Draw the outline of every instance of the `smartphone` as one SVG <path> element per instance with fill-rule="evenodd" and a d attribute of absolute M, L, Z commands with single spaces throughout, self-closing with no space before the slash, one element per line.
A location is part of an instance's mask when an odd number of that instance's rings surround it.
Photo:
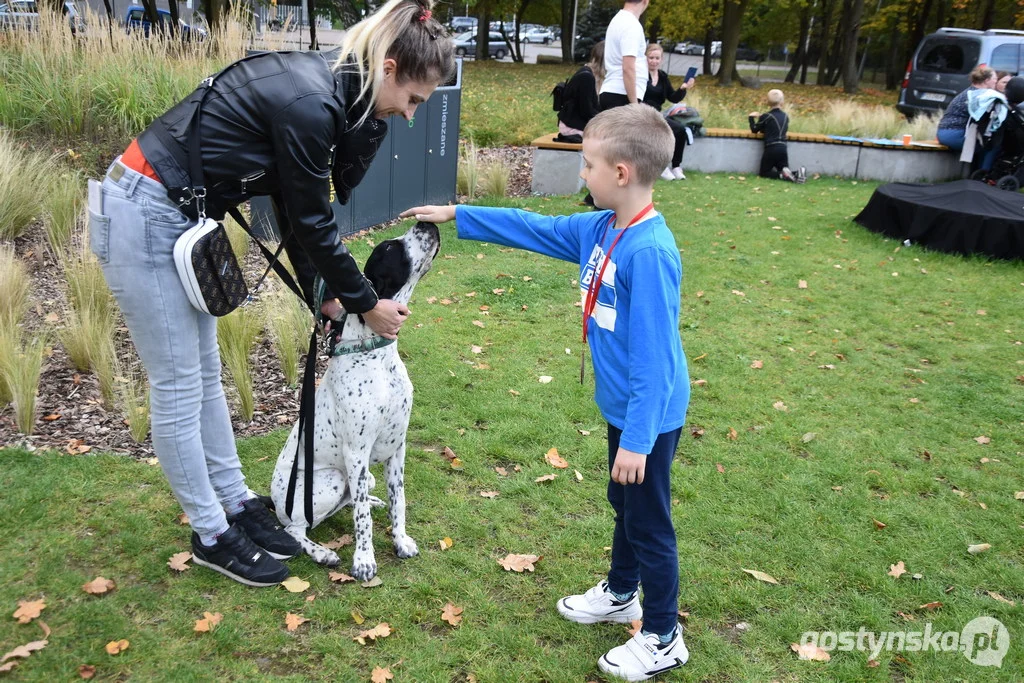
<path fill-rule="evenodd" d="M 697 67 L 690 67 L 686 73 L 685 77 L 683 80 L 684 84 L 696 76 L 698 71 Z"/>

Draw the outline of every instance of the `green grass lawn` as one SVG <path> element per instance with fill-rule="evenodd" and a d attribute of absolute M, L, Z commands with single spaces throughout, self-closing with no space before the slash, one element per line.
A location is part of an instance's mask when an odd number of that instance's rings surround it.
<path fill-rule="evenodd" d="M 690 664 L 663 681 L 1018 681 L 1024 662 L 1024 576 L 1022 476 L 1024 376 L 1024 268 L 1016 264 L 930 253 L 870 234 L 852 222 L 874 185 L 822 178 L 799 186 L 747 177 L 695 175 L 685 182 L 658 183 L 658 205 L 676 234 L 685 266 L 681 328 L 695 390 L 672 481 Z M 330 583 L 327 571 L 300 557 L 289 565 L 312 586 L 303 594 L 244 587 L 199 567 L 176 575 L 165 564 L 171 555 L 188 549 L 188 532 L 158 467 L 120 457 L 0 451 L 0 646 L 3 652 L 43 636 L 38 623 L 18 624 L 11 616 L 20 600 L 46 600 L 41 618 L 52 630 L 45 648 L 24 660 L 7 678 L 22 681 L 77 680 L 79 665 L 96 666 L 96 680 L 281 680 L 368 681 L 374 667 L 389 667 L 396 681 L 599 681 L 596 657 L 628 637 L 623 625 L 580 626 L 560 619 L 554 601 L 595 584 L 607 568 L 612 516 L 603 496 L 607 479 L 603 423 L 592 402 L 592 379 L 579 385 L 579 316 L 576 266 L 490 245 L 458 241 L 447 224 L 441 257 L 416 291 L 400 348 L 417 390 L 408 448 L 409 533 L 420 543 L 420 556 L 400 562 L 389 545 L 386 512 L 374 511 L 380 587 Z M 958 631 L 983 614 L 1000 619 L 1012 636 L 1002 668 L 978 668 L 957 652 L 882 652 L 875 668 L 863 652 L 834 652 L 830 663 L 800 661 L 789 647 L 806 631 Z M 251 487 L 265 492 L 285 433 L 239 443 Z M 496 562 L 510 552 L 542 555 L 534 573 L 507 573 Z M 577 198 L 525 200 L 514 204 L 546 213 L 578 211 Z M 322 542 L 353 531 L 347 510 L 312 532 Z M 552 471 L 543 456 L 553 446 L 570 464 L 552 482 L 534 483 Z M 117 589 L 104 596 L 86 595 L 80 585 L 100 575 L 116 581 Z M 384 621 L 393 635 L 361 646 L 352 638 Z M 193 632 L 205 611 L 224 615 L 212 633 Z M 458 628 L 441 621 L 448 601 L 465 609 Z M 104 652 L 105 643 L 124 638 L 131 647 L 115 657 Z M 293 633 L 284 628 L 288 612 L 310 619 Z M 762 583 L 741 570 L 768 572 L 780 585 Z M 441 451 L 447 446 L 465 463 L 453 470 Z M 360 260 L 370 253 L 365 239 L 351 246 Z M 968 544 L 991 543 L 990 551 L 972 556 Z M 901 560 L 909 572 L 898 579 L 887 574 Z M 437 541 L 447 536 L 455 545 L 442 552 Z M 340 550 L 346 572 L 352 546 Z"/>

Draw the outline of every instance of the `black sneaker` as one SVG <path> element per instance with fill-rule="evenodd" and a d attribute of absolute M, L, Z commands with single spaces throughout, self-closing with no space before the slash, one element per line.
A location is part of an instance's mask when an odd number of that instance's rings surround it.
<path fill-rule="evenodd" d="M 256 545 L 265 550 L 278 560 L 290 559 L 302 553 L 302 548 L 298 541 L 286 532 L 275 516 L 270 513 L 258 497 L 243 502 L 243 511 L 227 518 L 229 524 L 238 524 Z"/>
<path fill-rule="evenodd" d="M 289 569 L 266 551 L 254 544 L 239 525 L 233 523 L 227 531 L 221 534 L 214 546 L 204 546 L 195 532 L 193 532 L 191 542 L 194 563 L 212 569 L 246 585 L 258 587 L 277 585 L 289 576 Z"/>

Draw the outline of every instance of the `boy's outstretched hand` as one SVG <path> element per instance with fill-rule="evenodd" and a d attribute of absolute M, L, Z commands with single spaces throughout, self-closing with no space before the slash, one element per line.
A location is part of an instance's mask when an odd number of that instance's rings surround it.
<path fill-rule="evenodd" d="M 450 221 L 455 219 L 455 206 L 423 206 L 411 208 L 399 214 L 399 218 L 414 218 L 418 221 L 433 223 L 441 223 Z"/>
<path fill-rule="evenodd" d="M 611 472 L 611 480 L 623 485 L 643 483 L 644 479 L 646 460 L 647 455 L 627 450 L 620 447 L 617 452 Z"/>

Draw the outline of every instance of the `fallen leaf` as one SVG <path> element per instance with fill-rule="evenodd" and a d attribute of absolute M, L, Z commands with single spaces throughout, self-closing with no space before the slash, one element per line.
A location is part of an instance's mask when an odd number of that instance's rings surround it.
<path fill-rule="evenodd" d="M 535 478 L 535 483 L 539 483 L 554 480 L 558 475 L 554 473 L 549 474 L 545 475 Z"/>
<path fill-rule="evenodd" d="M 472 345 L 471 348 L 471 352 L 474 354 L 480 354 L 484 351 L 482 347 L 476 345 Z"/>
<path fill-rule="evenodd" d="M 503 467 L 495 467 L 494 470 L 499 476 L 506 477 L 508 473 L 507 474 L 507 470 Z"/>
<path fill-rule="evenodd" d="M 582 482 L 584 477 L 583 476 L 579 471 L 580 470 L 574 470 L 574 473 L 577 480 L 578 481 Z"/>
<path fill-rule="evenodd" d="M 700 438 L 704 435 L 705 431 L 702 427 L 691 427 L 691 436 L 696 439 Z"/>
<path fill-rule="evenodd" d="M 328 577 L 331 582 L 340 583 L 344 583 L 351 582 L 355 581 L 355 578 L 342 572 L 330 571 Z"/>
<path fill-rule="evenodd" d="M 545 460 L 552 466 L 559 469 L 563 469 L 568 468 L 568 462 L 560 456 L 556 448 L 551 448 L 545 455 Z"/>
<path fill-rule="evenodd" d="M 445 446 L 442 453 L 443 453 L 444 457 L 451 461 L 457 457 L 454 451 L 449 447 Z"/>
<path fill-rule="evenodd" d="M 987 551 L 991 548 L 991 545 L 987 543 L 971 545 L 967 549 L 970 554 L 978 554 L 983 553 Z"/>
<path fill-rule="evenodd" d="M 453 626 L 458 626 L 462 619 L 462 615 L 464 608 L 456 606 L 449 601 L 445 606 L 442 613 L 441 619 Z"/>
<path fill-rule="evenodd" d="M 501 288 L 495 288 L 497 289 L 492 289 L 492 293 L 496 295 L 501 295 L 505 293 L 505 289 Z"/>
<path fill-rule="evenodd" d="M 902 561 L 897 562 L 899 563 L 890 566 L 890 571 L 886 573 L 894 578 L 898 578 L 908 572 L 905 568 L 905 563 Z"/>
<path fill-rule="evenodd" d="M 588 436 L 592 433 L 590 431 L 582 429 L 578 429 L 577 431 L 583 436 Z"/>
<path fill-rule="evenodd" d="M 457 457 L 450 461 L 450 465 L 451 469 L 458 470 L 463 469 L 463 462 Z"/>
<path fill-rule="evenodd" d="M 884 529 L 888 526 L 884 523 L 879 521 L 879 520 L 872 518 L 873 523 L 877 529 Z"/>
<path fill-rule="evenodd" d="M 296 593 L 300 593 L 306 590 L 310 587 L 310 583 L 296 576 L 292 576 L 281 582 L 281 585 L 286 588 L 289 592 Z"/>
<path fill-rule="evenodd" d="M 934 610 L 942 607 L 944 603 L 937 601 L 932 602 L 920 605 L 919 609 L 923 609 Z"/>
<path fill-rule="evenodd" d="M 737 431 L 733 428 L 731 427 L 730 426 L 728 434 L 728 438 L 731 440 L 736 440 L 738 439 L 738 435 Z"/>
<path fill-rule="evenodd" d="M 485 325 L 482 321 L 476 320 L 475 319 L 472 323 L 473 325 L 479 327 L 484 329 Z"/>
<path fill-rule="evenodd" d="M 808 443 L 816 438 L 816 433 L 805 433 L 801 438 L 802 443 Z"/>
<path fill-rule="evenodd" d="M 808 643 L 801 645 L 795 643 L 791 643 L 790 647 L 792 651 L 798 654 L 799 659 L 803 660 L 828 662 L 831 658 L 830 654 L 813 643 Z"/>
<path fill-rule="evenodd" d="M 75 438 L 70 440 L 64 449 L 68 453 L 74 455 L 87 453 L 91 450 L 91 446 L 86 445 L 82 439 Z"/>
<path fill-rule="evenodd" d="M 720 463 L 716 463 L 716 468 L 719 473 L 724 474 L 725 470 L 724 466 Z"/>
<path fill-rule="evenodd" d="M 973 438 L 978 444 L 982 445 L 989 444 L 991 440 L 989 437 L 983 435 Z"/>
<path fill-rule="evenodd" d="M 194 630 L 196 632 L 210 632 L 223 620 L 223 615 L 217 611 L 217 613 L 203 612 L 203 618 L 195 621 Z"/>
<path fill-rule="evenodd" d="M 186 526 L 190 525 L 190 519 L 186 513 L 182 512 L 176 518 L 179 524 L 179 525 Z"/>
<path fill-rule="evenodd" d="M 10 659 L 21 658 L 26 658 L 30 656 L 32 652 L 38 651 L 47 646 L 49 640 L 39 640 L 30 642 L 16 647 L 12 650 L 4 654 L 0 661 L 6 662 Z M 6 671 L 8 671 L 18 664 L 14 663 Z"/>
<path fill-rule="evenodd" d="M 739 290 L 734 289 L 730 291 L 733 294 L 740 297 L 745 297 L 745 293 Z"/>
<path fill-rule="evenodd" d="M 1024 491 L 1016 491 L 1014 495 L 1015 500 L 1019 500 L 1024 501 Z"/>
<path fill-rule="evenodd" d="M 120 639 L 122 640 L 108 642 L 105 648 L 106 652 L 110 655 L 116 655 L 128 649 L 130 645 L 129 641 L 125 639 Z"/>
<path fill-rule="evenodd" d="M 187 564 L 192 558 L 192 553 L 187 551 L 185 551 L 173 554 L 168 561 L 167 564 L 171 569 L 178 572 L 182 572 L 188 570 L 191 566 Z"/>
<path fill-rule="evenodd" d="M 763 367 L 763 361 L 759 360 L 755 360 L 751 363 L 750 367 L 753 369 L 762 369 Z"/>
<path fill-rule="evenodd" d="M 994 599 L 1014 607 L 1016 606 L 1016 602 L 1012 600 L 1006 598 L 997 592 L 991 591 L 985 591 L 989 596 Z"/>
<path fill-rule="evenodd" d="M 48 639 L 51 633 L 51 630 L 46 623 L 41 620 L 37 622 L 44 634 L 44 638 Z"/>
<path fill-rule="evenodd" d="M 389 667 L 382 668 L 376 665 L 371 673 L 371 683 L 385 683 L 388 681 L 393 679 L 394 677 Z"/>
<path fill-rule="evenodd" d="M 285 621 L 287 630 L 293 632 L 297 630 L 297 628 L 310 620 L 294 613 L 287 613 Z"/>
<path fill-rule="evenodd" d="M 445 537 L 438 542 L 442 551 L 449 549 L 453 546 L 453 540 L 449 537 Z"/>
<path fill-rule="evenodd" d="M 749 574 L 760 581 L 777 585 L 779 584 L 779 581 L 770 575 L 766 573 L 756 570 L 744 569 L 740 568 L 745 572 Z"/>
<path fill-rule="evenodd" d="M 870 668 L 876 668 L 879 666 L 879 662 L 877 660 L 871 659 L 867 661 L 867 667 Z"/>
<path fill-rule="evenodd" d="M 799 280 L 798 283 L 798 289 L 806 289 L 808 288 L 808 284 L 806 280 Z"/>
<path fill-rule="evenodd" d="M 788 411 L 788 407 L 782 401 L 778 401 L 772 404 L 774 409 L 781 411 Z"/>
<path fill-rule="evenodd" d="M 87 680 L 93 678 L 95 674 L 96 670 L 95 666 L 91 665 L 79 665 L 78 671 L 80 678 Z"/>
<path fill-rule="evenodd" d="M 100 576 L 91 581 L 82 585 L 82 589 L 87 593 L 95 595 L 101 595 L 116 588 L 114 581 Z"/>
<path fill-rule="evenodd" d="M 388 637 L 392 632 L 388 623 L 382 622 L 372 629 L 361 632 L 352 639 L 362 645 L 366 645 L 367 639 L 374 641 L 378 638 Z"/>
<path fill-rule="evenodd" d="M 495 498 L 500 495 L 498 491 L 482 491 L 478 494 L 482 497 L 491 499 Z"/>
<path fill-rule="evenodd" d="M 341 548 L 350 545 L 354 542 L 353 535 L 345 534 L 337 538 L 324 544 L 324 547 L 332 550 Z"/>
<path fill-rule="evenodd" d="M 497 560 L 500 565 L 507 571 L 513 571 L 520 573 L 527 571 L 533 572 L 535 568 L 533 564 L 540 560 L 541 556 L 529 554 L 509 554 L 504 558 Z"/>
<path fill-rule="evenodd" d="M 18 607 L 12 615 L 20 624 L 25 624 L 40 616 L 42 610 L 46 607 L 44 599 L 33 601 L 18 601 Z"/>
<path fill-rule="evenodd" d="M 47 415 L 42 418 L 43 420 L 48 422 L 57 420 L 61 418 L 62 416 L 56 413 L 52 413 Z"/>
<path fill-rule="evenodd" d="M 316 594 L 311 594 L 306 596 L 305 601 L 308 602 L 312 602 L 317 598 Z"/>
<path fill-rule="evenodd" d="M 377 586 L 382 585 L 383 582 L 380 576 L 375 576 L 369 580 L 360 584 L 364 588 L 372 588 Z"/>
<path fill-rule="evenodd" d="M 537 379 L 540 383 L 545 384 L 550 383 L 553 379 L 553 377 L 549 376 L 541 376 Z"/>
<path fill-rule="evenodd" d="M 359 610 L 357 609 L 351 611 L 351 615 L 353 620 L 357 625 L 361 625 L 365 622 L 365 618 Z"/>

